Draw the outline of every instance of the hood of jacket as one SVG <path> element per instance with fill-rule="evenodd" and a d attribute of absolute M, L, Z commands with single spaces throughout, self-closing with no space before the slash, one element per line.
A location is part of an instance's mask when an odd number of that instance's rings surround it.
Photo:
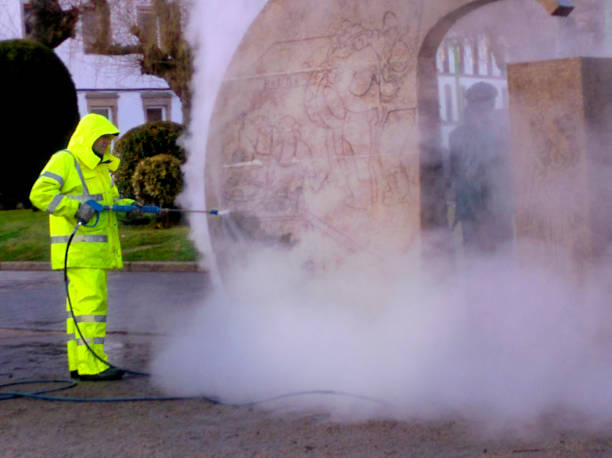
<path fill-rule="evenodd" d="M 90 113 L 81 119 L 70 139 L 67 149 L 71 152 L 76 155 L 80 162 L 90 169 L 93 169 L 102 162 L 107 164 L 110 170 L 115 171 L 118 167 L 120 159 L 110 153 L 110 146 L 104 154 L 102 161 L 92 148 L 96 140 L 103 135 L 118 135 L 119 131 L 117 127 L 104 116 L 98 114 Z"/>

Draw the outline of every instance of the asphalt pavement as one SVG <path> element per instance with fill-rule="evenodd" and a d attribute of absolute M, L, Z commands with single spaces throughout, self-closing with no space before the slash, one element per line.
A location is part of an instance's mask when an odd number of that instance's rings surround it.
<path fill-rule="evenodd" d="M 5 399 L 0 410 L 0 457 L 40 456 L 93 457 L 205 456 L 210 457 L 261 456 L 345 456 L 358 457 L 389 456 L 448 457 L 531 456 L 595 457 L 612 456 L 612 436 L 608 427 L 595 431 L 564 426 L 564 419 L 571 418 L 571 411 L 545 412 L 527 438 L 502 434 L 492 437 L 474 434 L 474 426 L 457 416 L 424 421 L 409 415 L 405 421 L 387 418 L 342 422 L 332 419 L 325 410 L 294 411 L 290 409 L 271 410 L 276 404 L 269 402 L 244 406 L 218 405 L 205 398 L 189 398 L 168 402 L 150 399 L 169 394 L 160 390 L 153 378 L 129 375 L 119 382 L 79 382 L 69 390 L 52 393 L 59 397 L 70 397 L 88 402 L 44 402 L 22 397 Z M 64 386 L 50 380 L 67 379 L 64 322 L 66 314 L 62 271 L 0 271 L 0 394 L 15 390 L 19 392 Z M 191 309 L 199 306 L 208 288 L 207 274 L 201 272 L 117 272 L 109 273 L 109 315 L 106 351 L 111 361 L 119 366 L 148 372 L 151 359 L 170 331 L 176 331 Z M 118 399 L 144 399 L 148 402 L 104 402 Z"/>
<path fill-rule="evenodd" d="M 181 328 L 191 311 L 200 305 L 208 286 L 208 275 L 204 272 L 146 272 L 110 271 L 108 280 L 109 304 L 105 350 L 112 362 L 117 365 L 140 371 L 147 371 L 151 353 L 155 347 L 162 345 L 166 338 Z M 67 314 L 65 307 L 65 288 L 62 271 L 0 270 L 0 384 L 21 379 L 64 378 L 68 375 L 65 351 L 65 322 Z"/>
<path fill-rule="evenodd" d="M 176 311 L 187 311 L 200 303 L 207 287 L 208 275 L 204 272 L 136 272 L 110 271 L 108 280 L 109 300 L 109 309 L 107 332 L 144 333 L 162 333 L 176 315 Z M 0 329 L 24 329 L 44 331 L 64 331 L 66 314 L 65 305 L 65 289 L 62 271 L 12 271 L 0 270 Z"/>

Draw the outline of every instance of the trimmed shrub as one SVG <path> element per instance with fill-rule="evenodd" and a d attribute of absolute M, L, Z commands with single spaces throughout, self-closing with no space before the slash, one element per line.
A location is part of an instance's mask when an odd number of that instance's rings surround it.
<path fill-rule="evenodd" d="M 114 148 L 114 153 L 121 159 L 121 163 L 114 175 L 120 194 L 125 197 L 135 196 L 135 191 L 132 185 L 132 177 L 139 163 L 144 159 L 163 154 L 175 157 L 181 165 L 185 160 L 184 149 L 177 144 L 177 140 L 183 131 L 183 125 L 167 121 L 160 121 L 141 125 L 130 130 L 118 140 Z"/>
<path fill-rule="evenodd" d="M 0 123 L 5 133 L 2 140 L 3 162 L 0 173 L 0 208 L 11 209 L 20 204 L 29 207 L 29 191 L 45 164 L 53 153 L 65 147 L 79 120 L 76 90 L 69 71 L 51 49 L 30 40 L 8 40 L 0 42 L 0 64 L 2 85 L 4 89 L 0 114 Z"/>
<path fill-rule="evenodd" d="M 131 180 L 131 184 L 134 191 L 134 197 L 140 202 L 146 205 L 156 205 L 162 207 L 169 208 L 173 207 L 175 198 L 181 190 L 183 182 L 180 161 L 176 158 L 167 154 L 160 154 L 155 156 L 143 159 L 137 166 Z"/>

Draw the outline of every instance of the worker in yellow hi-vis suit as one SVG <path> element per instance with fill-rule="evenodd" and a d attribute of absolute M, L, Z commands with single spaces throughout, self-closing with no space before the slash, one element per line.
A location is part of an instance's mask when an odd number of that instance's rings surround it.
<path fill-rule="evenodd" d="M 111 179 L 110 172 L 117 169 L 120 160 L 111 154 L 110 147 L 113 138 L 119 134 L 118 130 L 106 117 L 95 114 L 88 114 L 81 119 L 70 140 L 67 149 L 54 153 L 34 184 L 30 194 L 30 201 L 38 208 L 49 213 L 52 269 L 63 269 L 68 239 L 79 220 L 94 227 L 81 226 L 72 241 L 68 255 L 67 271 L 69 296 L 80 333 L 75 326 L 67 299 L 68 364 L 71 376 L 83 380 L 115 380 L 121 378 L 124 372 L 103 362 L 109 360 L 104 351 L 107 311 L 107 270 L 122 268 L 122 259 L 116 214 L 111 211 L 97 212 L 91 200 L 101 205 L 130 204 L 140 205 L 131 199 L 119 199 L 119 193 Z"/>

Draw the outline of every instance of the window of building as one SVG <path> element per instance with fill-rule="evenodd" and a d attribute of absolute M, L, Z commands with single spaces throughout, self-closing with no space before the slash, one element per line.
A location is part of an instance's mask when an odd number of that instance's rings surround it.
<path fill-rule="evenodd" d="M 474 62 L 476 58 L 474 55 L 474 48 L 471 39 L 467 39 L 464 43 L 465 67 L 465 73 L 468 75 L 473 75 L 475 67 Z"/>
<path fill-rule="evenodd" d="M 503 73 L 501 69 L 499 68 L 496 57 L 492 52 L 491 55 L 491 63 L 490 65 L 492 76 L 497 77 L 502 77 Z"/>
<path fill-rule="evenodd" d="M 453 63 L 453 56 L 452 47 L 448 41 L 445 44 L 444 49 L 445 53 L 444 70 L 445 73 L 452 73 Z"/>
<path fill-rule="evenodd" d="M 110 107 L 96 107 L 98 108 L 93 108 L 88 112 L 102 115 L 111 120 L 112 116 L 112 111 Z"/>
<path fill-rule="evenodd" d="M 465 113 L 466 98 L 465 97 L 467 89 L 464 85 L 461 85 L 456 99 L 457 101 L 457 121 L 459 122 L 463 122 Z"/>
<path fill-rule="evenodd" d="M 463 40 L 457 40 L 454 49 L 455 62 L 454 73 L 461 75 L 465 74 L 465 52 L 464 47 Z"/>
<path fill-rule="evenodd" d="M 105 2 L 101 2 L 89 1 L 82 4 L 79 9 L 82 28 L 84 51 L 87 53 L 98 53 L 102 50 L 107 49 L 110 45 L 112 36 L 110 14 L 110 6 Z"/>
<path fill-rule="evenodd" d="M 116 125 L 118 124 L 118 93 L 102 92 L 91 92 L 86 94 L 87 108 L 88 113 L 96 113 L 105 116 Z"/>
<path fill-rule="evenodd" d="M 436 56 L 436 66 L 438 74 L 443 72 L 444 60 L 443 50 L 442 46 L 440 46 L 437 51 Z"/>
<path fill-rule="evenodd" d="M 145 122 L 167 121 L 171 121 L 171 105 L 172 97 L 170 93 L 165 91 L 150 91 L 141 93 L 141 96 L 143 104 L 143 110 Z"/>
<path fill-rule="evenodd" d="M 478 68 L 478 75 L 488 75 L 489 71 L 488 65 L 489 63 L 489 50 L 487 41 L 485 36 L 480 36 L 478 43 L 478 57 L 479 55 L 478 63 L 479 61 Z"/>
<path fill-rule="evenodd" d="M 158 35 L 159 33 L 158 20 L 152 7 L 147 5 L 141 5 L 137 7 L 137 25 L 140 31 L 143 42 L 149 45 L 159 44 L 159 40 Z"/>
<path fill-rule="evenodd" d="M 438 49 L 438 71 L 441 73 L 449 73 L 449 59 L 447 42 L 443 41 Z"/>
<path fill-rule="evenodd" d="M 31 27 L 32 15 L 31 3 L 28 1 L 23 1 L 22 6 L 22 26 L 23 36 L 27 38 L 30 34 L 32 29 Z"/>
<path fill-rule="evenodd" d="M 478 44 L 479 42 L 477 38 L 474 38 L 471 42 L 472 67 L 472 69 L 470 73 L 473 75 L 478 75 L 479 73 L 479 63 L 480 59 L 479 50 L 479 46 Z"/>
<path fill-rule="evenodd" d="M 147 107 L 145 110 L 145 121 L 148 122 L 154 122 L 161 121 L 165 120 L 164 111 L 164 107 Z"/>
<path fill-rule="evenodd" d="M 454 119 L 453 112 L 453 100 L 452 89 L 449 83 L 444 86 L 444 103 L 446 108 L 445 113 L 445 121 L 451 123 L 452 123 Z"/>

